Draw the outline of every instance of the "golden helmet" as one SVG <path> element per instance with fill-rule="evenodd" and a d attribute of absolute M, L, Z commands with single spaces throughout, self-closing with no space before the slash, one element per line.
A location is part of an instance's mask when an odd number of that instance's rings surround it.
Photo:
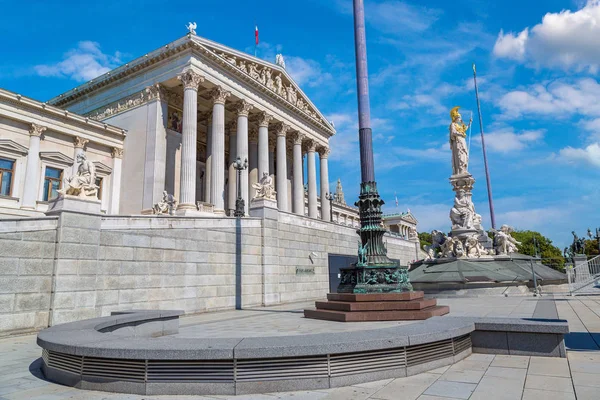
<path fill-rule="evenodd" d="M 450 112 L 451 119 L 453 122 L 455 118 L 460 116 L 460 112 L 459 114 L 458 110 L 460 107 L 461 106 L 457 106 L 453 108 L 452 108 Z"/>

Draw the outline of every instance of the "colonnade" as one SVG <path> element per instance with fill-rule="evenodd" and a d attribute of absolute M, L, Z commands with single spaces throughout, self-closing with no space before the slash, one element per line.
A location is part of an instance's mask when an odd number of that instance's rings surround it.
<path fill-rule="evenodd" d="M 329 192 L 328 162 L 329 148 L 318 145 L 314 140 L 299 132 L 294 131 L 284 122 L 274 121 L 274 117 L 263 111 L 252 115 L 258 126 L 256 130 L 249 127 L 249 116 L 254 106 L 245 100 L 240 100 L 235 103 L 235 111 L 238 117 L 228 126 L 229 140 L 229 159 L 225 162 L 225 104 L 231 93 L 218 86 L 211 90 L 212 108 L 212 115 L 208 116 L 207 143 L 204 201 L 213 205 L 215 214 L 231 214 L 235 208 L 237 172 L 233 166 L 237 157 L 248 160 L 248 169 L 241 171 L 240 188 L 241 195 L 245 202 L 245 212 L 248 216 L 249 205 L 254 193 L 253 184 L 258 182 L 265 172 L 274 178 L 278 210 L 304 215 L 303 150 L 307 151 L 308 189 L 308 217 L 318 218 L 317 195 L 316 152 L 320 155 L 320 178 L 322 210 L 321 215 L 323 220 L 330 221 L 330 206 L 325 194 Z M 183 215 L 189 210 L 195 210 L 196 178 L 196 152 L 198 112 L 197 107 L 198 88 L 205 79 L 190 68 L 177 77 L 183 83 L 184 89 L 180 187 L 180 200 L 177 211 Z M 288 138 L 292 144 L 290 165 L 288 165 Z M 288 198 L 288 177 L 292 180 L 291 199 Z M 229 184 L 227 195 L 225 193 L 225 170 L 227 173 Z M 274 142 L 269 136 L 269 126 L 275 134 Z M 229 199 L 225 205 L 225 198 Z"/>

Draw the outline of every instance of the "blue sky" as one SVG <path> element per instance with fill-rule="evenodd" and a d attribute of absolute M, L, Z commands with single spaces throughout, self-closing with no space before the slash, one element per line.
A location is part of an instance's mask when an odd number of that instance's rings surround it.
<path fill-rule="evenodd" d="M 600 1 L 521 0 L 496 2 L 475 0 L 433 1 L 366 0 L 367 30 L 373 133 L 376 158 L 376 175 L 387 212 L 395 212 L 394 192 L 399 198 L 399 212 L 410 208 L 420 222 L 419 230 L 449 229 L 448 213 L 454 196 L 447 179 L 451 172 L 448 139 L 449 109 L 460 104 L 465 121 L 474 112 L 470 170 L 477 180 L 474 191 L 475 206 L 489 228 L 489 214 L 470 63 L 476 62 L 496 214 L 497 224 L 508 223 L 518 229 L 538 229 L 562 247 L 570 242 L 570 230 L 583 234 L 586 228 L 600 226 L 600 85 L 598 78 L 600 63 Z M 342 178 L 347 200 L 353 200 L 358 193 L 359 163 L 351 0 L 259 1 L 203 1 L 169 5 L 158 1 L 51 2 L 41 1 L 16 2 L 0 0 L 0 45 L 3 51 L 0 66 L 0 87 L 44 101 L 121 64 L 185 35 L 185 23 L 196 20 L 199 35 L 243 51 L 253 52 L 254 22 L 259 25 L 261 42 L 257 55 L 272 62 L 277 51 L 284 54 L 289 72 L 318 107 L 334 123 L 339 133 L 331 140 L 330 179 Z"/>

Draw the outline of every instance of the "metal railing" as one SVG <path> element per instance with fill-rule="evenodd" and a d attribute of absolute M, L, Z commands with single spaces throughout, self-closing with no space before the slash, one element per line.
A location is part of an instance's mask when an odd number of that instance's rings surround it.
<path fill-rule="evenodd" d="M 567 266 L 567 276 L 571 295 L 595 293 L 600 293 L 600 255 L 577 264 Z"/>

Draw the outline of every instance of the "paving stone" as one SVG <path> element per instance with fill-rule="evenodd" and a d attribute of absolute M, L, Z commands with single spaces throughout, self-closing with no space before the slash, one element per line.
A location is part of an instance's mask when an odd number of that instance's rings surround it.
<path fill-rule="evenodd" d="M 523 369 L 510 368 L 500 367 L 491 367 L 486 371 L 485 375 L 488 376 L 496 377 L 513 380 L 520 381 L 521 385 L 526 376 L 527 370 Z"/>
<path fill-rule="evenodd" d="M 437 381 L 428 388 L 424 393 L 426 395 L 440 396 L 461 399 L 469 399 L 469 398 L 477 386 L 476 384 L 444 381 Z"/>
<path fill-rule="evenodd" d="M 422 374 L 416 375 L 405 378 L 400 378 L 396 379 L 375 393 L 372 397 L 373 399 L 392 400 L 398 400 L 398 393 L 402 393 L 402 400 L 415 400 L 432 384 L 438 379 L 439 375 L 435 374 L 424 373 Z"/>
<path fill-rule="evenodd" d="M 559 358 L 543 357 L 531 357 L 528 372 L 528 374 L 537 375 L 542 375 L 564 377 L 570 377 L 569 365 L 566 359 Z"/>
<path fill-rule="evenodd" d="M 600 376 L 600 362 L 580 361 L 571 361 L 570 364 L 571 371 L 574 373 L 583 373 L 596 374 Z"/>
<path fill-rule="evenodd" d="M 600 374 L 593 374 L 573 371 L 572 374 L 573 384 L 576 386 L 586 386 L 599 388 L 599 394 L 600 392 Z"/>
<path fill-rule="evenodd" d="M 492 367 L 518 368 L 522 368 L 527 369 L 529 364 L 530 356 L 520 356 L 500 355 L 496 355 L 494 359 L 491 364 Z"/>
<path fill-rule="evenodd" d="M 578 400 L 597 400 L 598 398 L 598 389 L 593 387 L 585 386 L 575 386 L 575 391 L 577 399 Z"/>
<path fill-rule="evenodd" d="M 548 400 L 575 400 L 576 398 L 573 393 L 558 392 L 542 390 L 534 389 L 525 389 L 523 392 L 522 400 L 541 400 L 539 399 Z"/>
<path fill-rule="evenodd" d="M 525 389 L 535 389 L 552 391 L 573 393 L 573 385 L 571 379 L 567 378 L 550 376 L 532 375 L 528 375 L 525 384 Z"/>
<path fill-rule="evenodd" d="M 523 389 L 523 383 L 516 384 L 514 381 L 503 378 L 491 376 L 483 376 L 469 400 L 521 400 Z"/>
<path fill-rule="evenodd" d="M 474 383 L 478 383 L 483 376 L 486 371 L 476 371 L 470 370 L 454 371 L 450 369 L 450 370 L 443 374 L 439 379 L 439 381 L 450 381 L 455 382 Z"/>

